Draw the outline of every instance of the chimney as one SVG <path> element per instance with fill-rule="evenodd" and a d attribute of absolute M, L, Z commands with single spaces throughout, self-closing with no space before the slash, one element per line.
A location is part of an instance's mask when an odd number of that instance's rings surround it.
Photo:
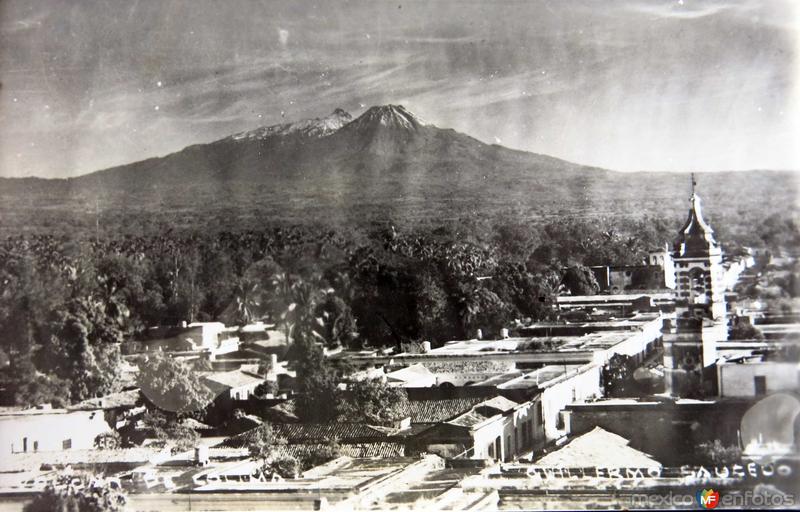
<path fill-rule="evenodd" d="M 186 320 L 185 322 L 185 320 L 181 322 L 181 328 L 186 329 L 188 325 Z"/>
<path fill-rule="evenodd" d="M 483 334 L 481 329 L 477 329 L 476 335 L 476 339 L 480 340 L 483 338 Z"/>
<path fill-rule="evenodd" d="M 270 364 L 273 372 L 277 367 L 278 365 L 278 358 L 277 354 L 270 354 Z"/>
<path fill-rule="evenodd" d="M 195 449 L 195 464 L 201 466 L 205 466 L 209 464 L 209 450 L 207 445 L 198 445 Z"/>
<path fill-rule="evenodd" d="M 423 341 L 422 344 L 422 353 L 429 353 L 431 350 L 431 343 L 428 341 Z"/>
<path fill-rule="evenodd" d="M 502 328 L 500 332 L 501 336 L 502 339 L 506 339 L 509 338 L 509 332 L 508 328 Z"/>

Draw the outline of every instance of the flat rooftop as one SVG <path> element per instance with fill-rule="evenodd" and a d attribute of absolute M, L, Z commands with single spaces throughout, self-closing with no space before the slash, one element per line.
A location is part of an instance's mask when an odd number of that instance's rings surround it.
<path fill-rule="evenodd" d="M 573 364 L 552 364 L 529 372 L 519 371 L 510 372 L 506 374 L 490 378 L 476 384 L 474 386 L 494 386 L 500 389 L 531 389 L 541 387 L 546 387 L 549 383 L 562 377 L 572 372 L 577 372 L 587 365 Z"/>
<path fill-rule="evenodd" d="M 580 351 L 590 351 L 607 349 L 630 338 L 634 333 L 629 330 L 623 329 L 619 330 L 611 330 L 573 336 L 515 337 L 498 340 L 470 340 L 449 342 L 442 347 L 431 350 L 428 355 L 450 355 L 483 354 L 520 352 L 537 352 L 544 351 L 557 352 Z"/>
<path fill-rule="evenodd" d="M 674 300 L 675 294 L 674 290 L 668 290 L 661 289 L 657 290 L 645 290 L 624 294 L 609 294 L 587 295 L 568 295 L 556 297 L 559 304 L 578 303 L 594 303 L 617 302 L 630 303 L 643 297 L 648 297 L 656 301 Z"/>

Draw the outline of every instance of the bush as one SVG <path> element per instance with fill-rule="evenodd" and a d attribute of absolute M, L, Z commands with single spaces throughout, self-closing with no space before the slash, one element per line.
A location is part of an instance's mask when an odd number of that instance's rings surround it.
<path fill-rule="evenodd" d="M 110 432 L 102 433 L 95 437 L 94 442 L 94 447 L 103 450 L 112 450 L 121 448 L 122 444 L 120 434 L 114 430 Z"/>
<path fill-rule="evenodd" d="M 320 465 L 324 464 L 341 456 L 342 452 L 341 447 L 335 439 L 328 442 L 328 444 L 305 451 L 300 456 L 300 460 L 303 470 L 307 470 Z"/>
<path fill-rule="evenodd" d="M 282 455 L 275 458 L 265 466 L 269 473 L 278 475 L 284 478 L 297 478 L 300 470 L 300 462 L 295 458 L 288 455 Z"/>
<path fill-rule="evenodd" d="M 88 478 L 77 478 L 61 476 L 55 485 L 48 485 L 42 493 L 24 507 L 23 512 L 120 512 L 126 509 L 127 498 L 120 490 L 111 488 L 106 484 L 100 481 L 93 481 Z"/>
<path fill-rule="evenodd" d="M 278 385 L 276 381 L 269 380 L 265 379 L 264 381 L 257 386 L 254 390 L 254 395 L 257 397 L 266 397 L 269 395 L 275 396 L 278 392 Z"/>
<path fill-rule="evenodd" d="M 727 464 L 739 462 L 741 459 L 741 449 L 737 446 L 724 446 L 720 440 L 717 439 L 712 442 L 699 443 L 697 453 L 699 453 L 706 463 L 719 464 Z"/>
<path fill-rule="evenodd" d="M 165 446 L 169 444 L 173 453 L 178 453 L 189 450 L 196 446 L 199 438 L 199 434 L 191 428 L 180 423 L 178 417 L 174 415 L 167 415 L 158 411 L 148 411 L 142 418 L 145 427 L 151 429 L 154 436 L 159 440 L 164 442 Z"/>
<path fill-rule="evenodd" d="M 729 330 L 729 340 L 763 340 L 764 336 L 762 332 L 748 321 L 735 319 L 735 323 Z"/>

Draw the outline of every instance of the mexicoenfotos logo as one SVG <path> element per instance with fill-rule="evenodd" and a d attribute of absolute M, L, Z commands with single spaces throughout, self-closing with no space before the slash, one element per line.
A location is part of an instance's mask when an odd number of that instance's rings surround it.
<path fill-rule="evenodd" d="M 706 509 L 713 509 L 719 504 L 720 498 L 719 492 L 715 491 L 712 489 L 698 490 L 696 494 L 697 501 L 699 505 Z"/>

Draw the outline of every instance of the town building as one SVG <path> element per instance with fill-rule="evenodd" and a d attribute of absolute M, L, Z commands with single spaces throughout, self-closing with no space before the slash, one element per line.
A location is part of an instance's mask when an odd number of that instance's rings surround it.
<path fill-rule="evenodd" d="M 0 411 L 0 449 L 5 455 L 19 453 L 89 449 L 93 448 L 95 440 L 101 434 L 111 433 L 112 429 L 106 420 L 102 409 L 80 410 L 54 409 L 48 405 L 30 409 L 13 408 Z"/>
<path fill-rule="evenodd" d="M 603 314 L 607 317 L 623 318 L 638 313 L 658 311 L 665 313 L 670 313 L 674 311 L 674 292 L 667 290 L 648 290 L 639 292 L 630 292 L 622 294 L 576 295 L 563 295 L 556 298 L 556 302 L 560 311 L 567 313 L 575 311 L 583 311 L 589 313 L 589 317 Z"/>
<path fill-rule="evenodd" d="M 720 360 L 717 365 L 718 391 L 719 396 L 724 397 L 748 398 L 761 397 L 778 392 L 797 392 L 800 388 L 800 363 L 793 361 L 779 361 L 765 360 L 764 356 L 760 354 L 742 356 L 725 360 Z"/>
<path fill-rule="evenodd" d="M 416 451 L 437 451 L 454 458 L 510 460 L 533 449 L 537 423 L 534 418 L 535 407 L 533 402 L 518 403 L 501 396 L 497 396 L 478 403 L 455 417 L 445 420 L 418 434 L 412 442 Z"/>
<path fill-rule="evenodd" d="M 200 322 L 188 323 L 184 322 L 179 326 L 158 326 L 147 329 L 141 338 L 125 342 L 124 348 L 127 353 L 134 353 L 151 351 L 174 352 L 194 352 L 205 351 L 213 355 L 236 351 L 239 345 L 238 327 L 226 327 L 222 322 Z"/>
<path fill-rule="evenodd" d="M 647 290 L 674 289 L 676 285 L 675 269 L 671 254 L 666 245 L 663 249 L 649 251 L 646 261 L 638 265 L 602 265 L 589 267 L 593 274 L 599 286 L 599 292 L 606 294 L 620 294 L 633 290 Z"/>
<path fill-rule="evenodd" d="M 257 387 L 264 382 L 264 377 L 252 371 L 245 370 L 239 369 L 222 372 L 205 372 L 202 377 L 205 384 L 215 395 L 215 402 L 219 405 L 230 409 L 237 402 L 246 401 L 254 392 Z"/>

